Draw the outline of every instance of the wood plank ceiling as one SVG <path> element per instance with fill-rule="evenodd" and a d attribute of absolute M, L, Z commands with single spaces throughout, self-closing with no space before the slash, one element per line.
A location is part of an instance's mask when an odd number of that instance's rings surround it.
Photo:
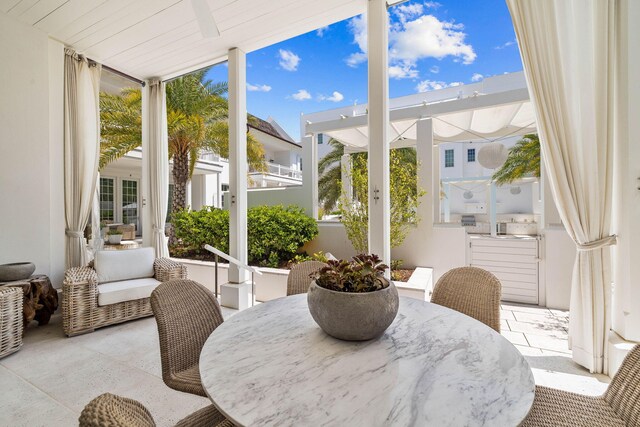
<path fill-rule="evenodd" d="M 247 52 L 262 48 L 364 12 L 366 8 L 366 0 L 206 0 L 221 34 L 219 38 L 207 39 L 201 35 L 190 0 L 0 0 L 0 11 L 41 31 L 99 62 L 141 79 L 156 77 L 168 78 L 225 60 L 229 49 L 237 46 Z"/>

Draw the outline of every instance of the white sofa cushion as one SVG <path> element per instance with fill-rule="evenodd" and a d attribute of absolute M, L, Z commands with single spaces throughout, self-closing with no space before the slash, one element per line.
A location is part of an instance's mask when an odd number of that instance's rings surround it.
<path fill-rule="evenodd" d="M 150 247 L 136 249 L 108 251 L 98 251 L 95 257 L 94 264 L 94 268 L 98 277 L 98 283 L 105 283 L 142 278 L 149 278 L 154 276 L 154 269 L 155 253 L 154 249 Z"/>
<path fill-rule="evenodd" d="M 98 305 L 102 306 L 150 297 L 152 292 L 161 282 L 153 278 L 144 278 L 140 279 L 136 279 L 113 282 L 98 285 Z"/>

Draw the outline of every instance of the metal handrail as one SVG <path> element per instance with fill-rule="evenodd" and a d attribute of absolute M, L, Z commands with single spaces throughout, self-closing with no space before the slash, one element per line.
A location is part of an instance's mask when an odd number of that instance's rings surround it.
<path fill-rule="evenodd" d="M 252 293 L 251 302 L 252 306 L 254 305 L 255 291 L 255 285 L 254 274 L 256 273 L 262 276 L 262 272 L 258 269 L 254 267 L 250 266 L 231 256 L 210 245 L 205 244 L 203 248 L 215 255 L 215 295 L 217 299 L 219 294 L 218 275 L 218 267 L 219 257 L 225 259 L 231 263 L 237 265 L 238 267 L 250 272 L 251 274 Z"/>

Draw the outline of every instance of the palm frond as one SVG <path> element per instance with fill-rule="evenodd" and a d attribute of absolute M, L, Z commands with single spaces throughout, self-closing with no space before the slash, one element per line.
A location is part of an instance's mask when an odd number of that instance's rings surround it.
<path fill-rule="evenodd" d="M 540 177 L 540 146 L 538 134 L 527 134 L 510 149 L 508 157 L 505 163 L 494 174 L 492 178 L 498 185 L 508 184 L 528 176 Z"/>

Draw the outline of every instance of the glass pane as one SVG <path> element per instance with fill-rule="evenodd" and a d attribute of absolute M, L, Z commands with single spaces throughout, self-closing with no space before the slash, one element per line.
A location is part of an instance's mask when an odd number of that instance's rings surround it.
<path fill-rule="evenodd" d="M 138 182 L 133 180 L 122 180 L 122 222 L 125 224 L 135 224 L 137 229 L 139 229 L 138 218 L 138 189 L 137 191 Z"/>
<path fill-rule="evenodd" d="M 114 221 L 114 208 L 115 210 L 114 201 L 114 179 L 110 178 L 100 178 L 100 186 L 99 190 L 100 194 L 100 221 Z"/>

